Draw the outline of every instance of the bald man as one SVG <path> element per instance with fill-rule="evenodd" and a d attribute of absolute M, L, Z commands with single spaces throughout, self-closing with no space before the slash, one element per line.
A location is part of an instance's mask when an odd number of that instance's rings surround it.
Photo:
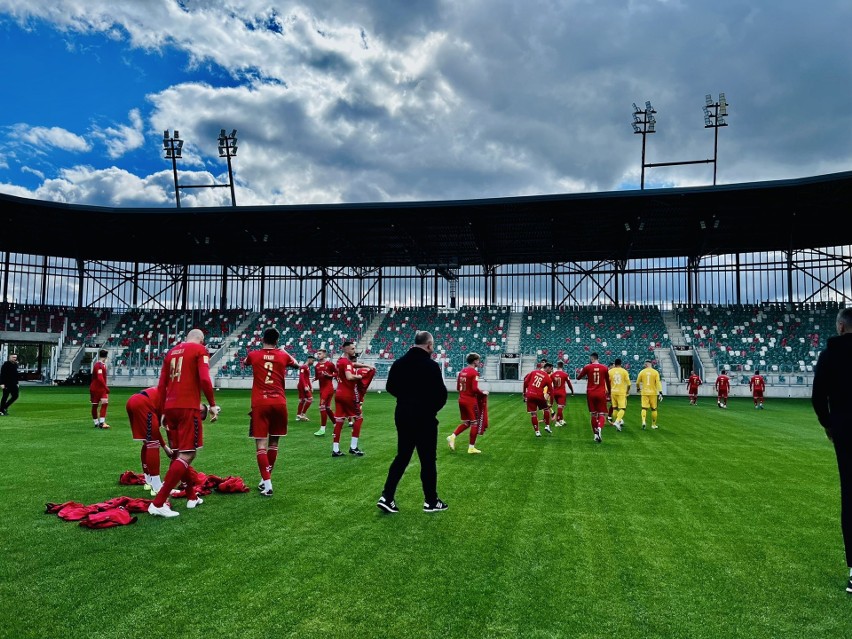
<path fill-rule="evenodd" d="M 212 422 L 217 420 L 220 408 L 215 404 L 213 387 L 209 372 L 209 353 L 204 345 L 204 333 L 199 329 L 191 329 L 184 341 L 175 346 L 166 354 L 158 385 L 158 392 L 160 399 L 159 413 L 164 415 L 169 428 L 169 437 L 171 448 L 178 452 L 170 465 L 164 481 L 148 510 L 153 516 L 174 517 L 179 515 L 166 501 L 171 491 L 183 480 L 187 486 L 187 508 L 193 509 L 204 502 L 197 494 L 194 480 L 195 472 L 191 465 L 197 451 L 203 444 L 202 412 L 200 400 L 202 392 L 209 403 L 208 413 Z"/>

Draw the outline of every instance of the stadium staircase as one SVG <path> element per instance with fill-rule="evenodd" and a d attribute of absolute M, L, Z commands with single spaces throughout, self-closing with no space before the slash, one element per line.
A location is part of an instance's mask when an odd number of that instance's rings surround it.
<path fill-rule="evenodd" d="M 711 355 L 709 348 L 694 348 L 693 351 L 694 357 L 697 357 L 701 363 L 704 372 L 703 377 L 704 381 L 715 380 L 718 376 L 718 369 L 715 361 Z"/>
<path fill-rule="evenodd" d="M 510 315 L 509 322 L 507 328 L 507 339 L 505 351 L 508 353 L 520 353 L 521 334 L 523 318 L 523 313 L 519 312 L 512 312 Z"/>
<path fill-rule="evenodd" d="M 237 341 L 241 335 L 251 327 L 257 324 L 261 314 L 260 312 L 250 312 L 240 324 L 236 325 L 233 331 L 223 338 L 222 345 L 211 357 L 209 365 L 209 369 L 215 374 L 220 369 L 222 361 L 229 361 L 233 358 L 235 353 L 240 350 L 240 346 L 233 346 Z"/>
<path fill-rule="evenodd" d="M 366 353 L 373 339 L 381 326 L 387 315 L 386 311 L 383 310 L 378 312 L 362 335 L 361 336 L 356 345 L 356 351 L 359 353 Z M 370 359 L 378 359 L 374 357 Z"/>
<path fill-rule="evenodd" d="M 678 323 L 677 314 L 673 311 L 662 311 L 661 315 L 672 345 L 676 347 L 681 346 L 689 346 L 689 345 Z"/>
<path fill-rule="evenodd" d="M 115 331 L 122 316 L 120 313 L 113 313 L 103 326 L 101 330 L 94 339 L 94 343 L 89 345 L 91 346 L 99 348 L 107 343 L 111 336 Z"/>
<path fill-rule="evenodd" d="M 668 348 L 655 348 L 654 355 L 662 381 L 671 383 L 679 381 L 680 377 L 679 367 L 676 366 L 672 359 L 671 350 Z M 631 374 L 634 383 L 640 369 Z"/>
<path fill-rule="evenodd" d="M 81 343 L 67 342 L 63 345 L 58 359 L 55 379 L 62 380 L 73 376 L 79 369 L 84 359 L 86 348 L 100 347 L 105 344 L 115 329 L 121 317 L 121 313 L 112 313 L 107 319 L 93 339 Z"/>

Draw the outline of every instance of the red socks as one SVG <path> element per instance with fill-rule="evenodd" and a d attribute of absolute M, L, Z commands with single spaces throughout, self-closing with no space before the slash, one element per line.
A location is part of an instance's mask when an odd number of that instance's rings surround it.
<path fill-rule="evenodd" d="M 150 442 L 147 447 L 147 463 L 149 471 L 148 474 L 152 476 L 159 476 L 160 472 L 160 447 L 159 442 Z"/>
<path fill-rule="evenodd" d="M 269 461 L 266 449 L 259 448 L 257 451 L 257 462 L 262 479 L 266 481 L 271 479 L 271 473 L 272 467 Z"/>
<path fill-rule="evenodd" d="M 278 445 L 270 445 L 267 452 L 267 456 L 271 473 L 274 468 L 277 459 L 278 453 Z"/>
<path fill-rule="evenodd" d="M 148 466 L 147 449 L 148 443 L 143 441 L 141 451 L 141 463 L 143 471 L 143 474 L 148 475 L 150 474 Z"/>
<path fill-rule="evenodd" d="M 162 486 L 152 503 L 157 507 L 162 507 L 169 497 L 171 490 L 175 488 L 184 477 L 190 467 L 186 461 L 178 457 L 170 465 Z"/>
<path fill-rule="evenodd" d="M 352 437 L 356 437 L 356 438 L 360 436 L 361 427 L 363 422 L 363 417 L 355 417 L 354 425 L 353 423 Z"/>

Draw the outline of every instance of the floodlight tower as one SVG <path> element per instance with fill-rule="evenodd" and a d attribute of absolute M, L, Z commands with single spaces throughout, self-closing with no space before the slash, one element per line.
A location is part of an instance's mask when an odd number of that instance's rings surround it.
<path fill-rule="evenodd" d="M 713 177 L 713 185 L 716 185 L 717 172 L 718 134 L 719 127 L 727 126 L 726 118 L 728 114 L 727 109 L 729 105 L 727 104 L 725 93 L 721 92 L 718 101 L 714 102 L 711 94 L 706 94 L 705 99 L 705 104 L 703 108 L 705 128 L 714 128 L 714 155 L 713 164 L 714 168 Z"/>
<path fill-rule="evenodd" d="M 633 119 L 632 126 L 635 134 L 642 134 L 642 158 L 641 179 L 640 188 L 644 191 L 644 181 L 646 162 L 645 163 L 646 151 L 646 138 L 647 134 L 655 133 L 656 120 L 654 116 L 656 112 L 653 108 L 650 101 L 646 101 L 644 110 L 640 109 L 634 101 L 633 106 Z"/>
<path fill-rule="evenodd" d="M 180 196 L 176 160 L 181 158 L 183 141 L 179 136 L 179 131 L 174 129 L 173 136 L 169 130 L 165 130 L 163 138 L 163 147 L 166 159 L 171 159 L 172 163 L 176 203 L 177 208 L 181 208 Z"/>
<path fill-rule="evenodd" d="M 232 206 L 236 206 L 235 194 L 231 158 L 236 156 L 237 150 L 237 130 L 234 128 L 228 136 L 225 129 L 221 129 L 218 139 L 218 147 L 219 157 L 225 157 L 227 160 L 228 176 L 232 202 Z"/>

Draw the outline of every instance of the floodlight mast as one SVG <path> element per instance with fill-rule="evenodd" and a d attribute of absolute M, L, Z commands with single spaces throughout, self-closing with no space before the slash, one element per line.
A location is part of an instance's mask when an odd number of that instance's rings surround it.
<path fill-rule="evenodd" d="M 236 157 L 237 149 L 237 130 L 233 129 L 231 133 L 226 135 L 226 129 L 222 129 L 218 138 L 218 145 L 219 157 L 227 158 L 228 178 L 228 184 L 211 184 L 179 185 L 178 180 L 176 162 L 181 156 L 183 141 L 179 137 L 179 132 L 175 130 L 173 136 L 168 130 L 164 130 L 163 146 L 166 158 L 172 160 L 175 189 L 175 195 L 177 208 L 181 208 L 180 195 L 180 189 L 199 188 L 221 188 L 226 187 L 230 188 L 232 206 L 236 207 L 236 202 L 231 158 Z"/>
<path fill-rule="evenodd" d="M 174 130 L 173 135 L 169 130 L 165 130 L 163 138 L 163 147 L 166 159 L 171 159 L 172 163 L 176 204 L 176 208 L 181 208 L 180 196 L 176 160 L 181 158 L 183 140 L 180 139 L 178 130 Z"/>
<path fill-rule="evenodd" d="M 714 134 L 713 185 L 716 186 L 717 176 L 718 144 L 718 136 L 719 128 L 728 126 L 726 119 L 728 112 L 727 110 L 729 105 L 726 100 L 725 92 L 720 92 L 718 101 L 714 102 L 710 93 L 705 98 L 704 114 L 705 128 L 714 128 Z"/>
<path fill-rule="evenodd" d="M 634 101 L 633 106 L 633 119 L 632 126 L 635 134 L 642 134 L 641 182 L 640 180 L 640 188 L 644 191 L 644 182 L 646 162 L 645 163 L 646 151 L 646 136 L 655 132 L 656 121 L 655 116 L 656 112 L 649 101 L 645 101 L 645 110 L 639 108 Z"/>
<path fill-rule="evenodd" d="M 714 154 L 713 159 L 670 162 L 650 163 L 645 163 L 646 147 L 646 133 L 654 133 L 656 121 L 653 114 L 657 113 L 651 106 L 650 100 L 645 102 L 646 107 L 644 111 L 640 109 L 633 102 L 633 129 L 635 134 L 641 134 L 643 138 L 642 149 L 642 167 L 640 188 L 644 190 L 644 180 L 645 168 L 694 164 L 713 164 L 713 183 L 715 187 L 717 180 L 718 134 L 718 127 L 727 126 L 726 118 L 728 114 L 727 110 L 729 105 L 726 100 L 725 93 L 720 93 L 718 102 L 714 102 L 710 94 L 705 95 L 704 116 L 705 128 L 714 128 Z"/>

